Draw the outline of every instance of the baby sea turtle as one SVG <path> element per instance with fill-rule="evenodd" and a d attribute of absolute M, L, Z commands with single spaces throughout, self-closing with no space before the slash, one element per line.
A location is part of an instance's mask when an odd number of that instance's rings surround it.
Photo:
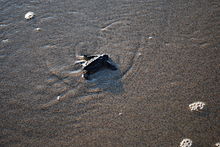
<path fill-rule="evenodd" d="M 82 75 L 85 79 L 89 80 L 89 75 L 96 72 L 102 68 L 104 67 L 108 68 L 112 70 L 117 70 L 116 66 L 111 63 L 110 60 L 109 56 L 105 54 L 101 54 L 101 55 L 90 56 L 86 55 L 80 56 L 78 57 L 80 60 L 76 62 L 79 63 L 82 65 L 83 75 Z"/>

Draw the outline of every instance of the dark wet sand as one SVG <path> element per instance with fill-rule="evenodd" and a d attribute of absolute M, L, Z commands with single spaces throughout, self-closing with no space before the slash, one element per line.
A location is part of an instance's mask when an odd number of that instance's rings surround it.
<path fill-rule="evenodd" d="M 0 146 L 81 146 L 85 147 L 96 146 L 115 146 L 174 147 L 178 146 L 183 138 L 190 138 L 193 142 L 193 146 L 200 147 L 214 146 L 215 142 L 220 142 L 220 97 L 219 78 L 220 56 L 219 52 L 220 42 L 220 2 L 216 0 L 181 0 L 173 1 L 155 0 L 151 1 L 139 0 L 135 1 L 129 0 L 107 1 L 97 0 L 91 1 L 79 0 L 73 1 L 69 0 L 61 1 L 55 0 L 35 1 L 13 0 L 1 0 L 0 5 L 1 10 L 0 21 L 0 110 Z M 112 60 L 119 66 L 119 70 L 113 71 L 106 69 L 92 75 L 93 81 L 85 81 L 80 74 L 73 72 L 80 68 L 75 65 L 76 55 L 85 54 L 91 55 L 105 53 L 110 55 Z M 206 103 L 205 109 L 200 112 L 191 112 L 187 105 L 197 101 L 202 101 Z M 36 12 L 36 18 L 26 21 L 23 16 L 29 11 Z M 43 30 L 38 32 L 34 28 L 40 28 Z"/>

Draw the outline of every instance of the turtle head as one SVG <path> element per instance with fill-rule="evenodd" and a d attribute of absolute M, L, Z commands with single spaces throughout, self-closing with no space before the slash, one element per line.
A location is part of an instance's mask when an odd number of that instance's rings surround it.
<path fill-rule="evenodd" d="M 83 55 L 84 60 L 88 61 L 89 60 L 97 56 L 93 56 Z"/>
<path fill-rule="evenodd" d="M 102 57 L 106 62 L 109 58 L 109 56 L 107 55 L 103 55 Z"/>

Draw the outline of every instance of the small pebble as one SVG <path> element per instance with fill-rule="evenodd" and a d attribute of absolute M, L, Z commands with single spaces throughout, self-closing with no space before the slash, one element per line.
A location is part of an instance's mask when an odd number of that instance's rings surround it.
<path fill-rule="evenodd" d="M 118 114 L 119 116 L 123 114 L 121 113 Z"/>
<path fill-rule="evenodd" d="M 192 145 L 192 140 L 187 138 L 186 138 L 182 140 L 180 144 L 180 147 L 191 147 Z"/>
<path fill-rule="evenodd" d="M 60 96 L 57 96 L 57 100 L 60 100 Z"/>
<path fill-rule="evenodd" d="M 29 20 L 30 19 L 31 19 L 35 16 L 34 12 L 30 12 L 32 11 L 28 12 L 25 14 L 25 19 Z"/>
<path fill-rule="evenodd" d="M 189 105 L 190 110 L 193 111 L 198 111 L 203 109 L 205 105 L 205 103 L 200 101 L 192 103 Z"/>
<path fill-rule="evenodd" d="M 218 142 L 214 145 L 217 147 L 220 147 L 220 142 Z"/>
<path fill-rule="evenodd" d="M 148 39 L 152 39 L 154 37 L 149 36 Z"/>
<path fill-rule="evenodd" d="M 143 54 L 139 52 L 137 53 L 139 57 L 140 56 Z"/>
<path fill-rule="evenodd" d="M 40 28 L 35 28 L 34 30 L 38 32 L 43 30 Z"/>

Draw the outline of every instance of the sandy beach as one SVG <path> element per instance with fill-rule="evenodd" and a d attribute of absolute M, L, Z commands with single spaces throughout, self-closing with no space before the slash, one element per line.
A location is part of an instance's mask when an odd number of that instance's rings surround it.
<path fill-rule="evenodd" d="M 49 146 L 58 147 L 62 146 L 81 147 L 179 147 L 182 140 L 187 138 L 192 141 L 192 147 L 204 147 L 213 146 L 220 141 L 220 54 L 219 50 L 220 46 L 220 1 L 216 0 L 150 0 L 95 0 L 91 1 L 85 0 L 38 0 L 34 1 L 16 0 L 0 0 L 1 11 L 0 20 L 0 116 L 0 146 L 4 147 L 31 146 Z M 106 53 L 119 70 L 102 69 L 95 73 L 90 75 L 91 80 L 86 80 L 82 77 L 81 66 L 76 64 L 78 55 L 97 55 Z M 193 102 L 202 102 L 200 106 L 196 107 Z M 24 14 L 32 12 L 33 17 Z"/>

